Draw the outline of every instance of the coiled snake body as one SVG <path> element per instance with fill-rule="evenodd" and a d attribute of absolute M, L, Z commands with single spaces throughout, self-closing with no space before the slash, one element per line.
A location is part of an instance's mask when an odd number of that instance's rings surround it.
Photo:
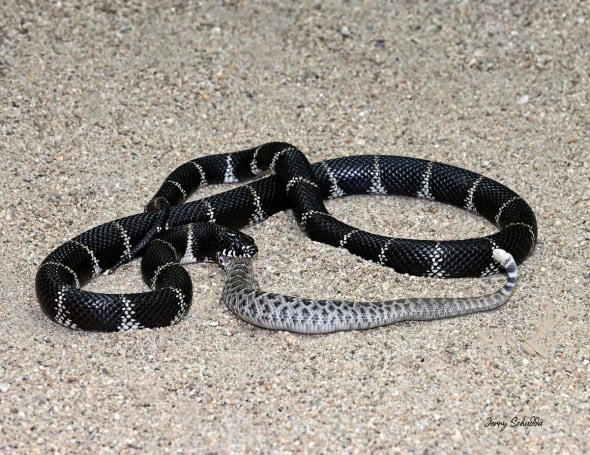
<path fill-rule="evenodd" d="M 285 143 L 268 143 L 258 147 L 232 153 L 199 158 L 184 164 L 171 173 L 144 212 L 95 227 L 58 247 L 41 263 L 36 279 L 36 294 L 43 310 L 54 322 L 75 329 L 109 331 L 165 326 L 177 323 L 188 312 L 192 299 L 192 286 L 186 275 L 170 265 L 182 259 L 193 260 L 200 256 L 223 260 L 227 255 L 250 256 L 256 251 L 234 233 L 229 242 L 216 251 L 200 252 L 194 245 L 203 241 L 198 233 L 209 228 L 186 228 L 172 238 L 149 243 L 163 229 L 177 233 L 181 226 L 197 222 L 217 223 L 235 229 L 261 221 L 281 210 L 292 209 L 300 225 L 311 239 L 346 249 L 352 253 L 403 273 L 442 278 L 487 276 L 496 273 L 503 263 L 508 271 L 508 284 L 499 292 L 507 298 L 517 278 L 509 256 L 497 253 L 500 263 L 493 259 L 493 250 L 506 250 L 519 264 L 531 253 L 536 242 L 537 228 L 535 216 L 526 202 L 510 189 L 486 177 L 457 167 L 419 159 L 395 156 L 367 155 L 333 159 L 311 165 L 295 147 Z M 447 241 L 413 240 L 381 236 L 363 231 L 336 220 L 326 210 L 322 199 L 366 193 L 393 194 L 421 197 L 455 205 L 480 214 L 499 228 L 499 232 L 482 238 Z M 79 289 L 88 281 L 102 272 L 139 254 L 148 243 L 154 251 L 149 257 L 159 256 L 144 273 L 144 278 L 157 290 L 140 294 L 97 294 Z M 254 282 L 241 279 L 248 274 L 249 262 L 245 259 L 233 259 L 222 263 L 229 273 L 223 299 L 227 303 L 233 300 Z M 190 203 L 180 204 L 200 185 L 241 181 L 268 170 L 273 170 L 276 174 L 223 193 Z M 376 318 L 373 324 L 325 324 L 310 331 L 295 324 L 264 324 L 251 317 L 242 318 L 265 327 L 310 332 L 363 328 L 395 322 L 396 318 Z M 482 311 L 498 305 L 497 301 L 490 306 L 464 305 L 463 310 L 433 312 L 429 319 Z M 259 296 L 269 308 L 281 306 L 276 297 L 266 294 L 266 298 Z"/>

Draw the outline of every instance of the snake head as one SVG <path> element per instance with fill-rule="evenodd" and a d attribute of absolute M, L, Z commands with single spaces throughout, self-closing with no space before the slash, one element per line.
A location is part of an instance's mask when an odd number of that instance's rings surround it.
<path fill-rule="evenodd" d="M 252 257 L 257 254 L 258 250 L 253 238 L 241 232 L 225 228 L 218 234 L 218 250 L 216 256 L 218 262 L 222 265 L 226 263 L 228 257 Z"/>

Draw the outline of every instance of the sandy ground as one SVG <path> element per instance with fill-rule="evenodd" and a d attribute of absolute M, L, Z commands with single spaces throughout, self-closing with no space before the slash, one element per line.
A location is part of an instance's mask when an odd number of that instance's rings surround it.
<path fill-rule="evenodd" d="M 208 2 L 95 2 L 85 7 L 71 1 L 30 3 L 2 0 L 0 7 L 0 201 L 2 304 L 0 323 L 0 453 L 450 453 L 580 453 L 589 451 L 589 246 L 590 16 L 587 2 L 428 2 L 302 2 Z M 523 264 L 516 293 L 506 306 L 495 312 L 429 323 L 405 323 L 374 330 L 311 337 L 265 330 L 244 324 L 218 302 L 224 275 L 213 265 L 190 266 L 196 297 L 189 316 L 176 327 L 119 334 L 80 333 L 59 327 L 42 314 L 33 291 L 38 264 L 56 246 L 94 225 L 139 212 L 171 169 L 193 157 L 250 147 L 273 139 L 296 143 L 314 161 L 354 154 L 396 154 L 436 160 L 471 169 L 501 181 L 525 197 L 538 217 L 540 240 L 532 257 Z M 480 294 L 500 286 L 504 279 L 435 281 L 399 275 L 335 249 L 308 241 L 288 212 L 245 230 L 256 238 L 261 251 L 255 266 L 265 289 L 314 297 L 372 298 Z M 331 201 L 329 207 L 339 218 L 378 233 L 411 237 L 447 239 L 486 235 L 495 229 L 477 216 L 435 203 L 405 198 L 364 196 Z M 144 289 L 135 262 L 113 276 L 99 278 L 92 289 L 126 292 Z M 536 426 L 511 426 L 512 419 L 540 424 Z"/>

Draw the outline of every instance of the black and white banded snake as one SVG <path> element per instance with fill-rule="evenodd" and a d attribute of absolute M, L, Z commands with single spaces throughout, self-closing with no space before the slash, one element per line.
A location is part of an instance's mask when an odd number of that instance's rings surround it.
<path fill-rule="evenodd" d="M 537 225 L 534 213 L 526 202 L 509 188 L 484 176 L 454 166 L 408 157 L 380 155 L 366 155 L 338 158 L 310 165 L 302 153 L 289 144 L 276 142 L 237 152 L 203 157 L 185 163 L 172 172 L 143 212 L 100 225 L 85 232 L 55 249 L 40 265 L 36 278 L 36 294 L 43 310 L 54 322 L 73 329 L 99 331 L 116 331 L 173 325 L 185 316 L 192 302 L 192 285 L 185 270 L 175 263 L 208 258 L 220 262 L 227 275 L 222 301 L 244 320 L 263 327 L 309 333 L 318 333 L 375 327 L 402 320 L 435 319 L 488 310 L 502 305 L 509 297 L 516 281 L 516 265 L 530 255 L 536 243 Z M 505 267 L 509 279 L 502 289 L 488 296 L 460 299 L 409 299 L 391 302 L 361 303 L 308 300 L 265 293 L 257 290 L 249 257 L 257 253 L 252 239 L 238 232 L 210 227 L 212 223 L 235 229 L 259 222 L 278 212 L 291 208 L 303 231 L 313 240 L 344 248 L 354 254 L 407 274 L 443 278 L 488 276 Z M 391 238 L 368 233 L 336 220 L 326 210 L 322 200 L 347 195 L 369 193 L 415 196 L 455 205 L 479 214 L 497 226 L 500 231 L 486 237 L 461 240 L 438 241 Z M 155 290 L 136 294 L 100 294 L 79 289 L 97 275 L 142 253 L 148 246 L 153 252 L 146 255 L 142 269 L 144 280 Z M 189 203 L 182 202 L 201 185 L 237 182 L 259 175 L 269 169 L 275 174 L 225 192 Z"/>

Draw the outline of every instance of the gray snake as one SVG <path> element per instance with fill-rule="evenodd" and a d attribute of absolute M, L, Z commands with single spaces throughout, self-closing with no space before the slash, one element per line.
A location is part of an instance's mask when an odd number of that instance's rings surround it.
<path fill-rule="evenodd" d="M 507 280 L 504 286 L 496 292 L 479 297 L 451 298 L 411 298 L 372 302 L 352 302 L 348 301 L 308 299 L 260 291 L 255 276 L 251 258 L 239 257 L 221 258 L 220 262 L 226 273 L 226 281 L 222 294 L 221 301 L 234 313 L 246 322 L 264 328 L 310 334 L 374 328 L 404 321 L 427 320 L 441 319 L 492 310 L 502 306 L 511 296 L 518 277 L 517 265 L 511 255 L 504 250 L 496 249 L 493 253 L 494 258 L 507 272 Z"/>

